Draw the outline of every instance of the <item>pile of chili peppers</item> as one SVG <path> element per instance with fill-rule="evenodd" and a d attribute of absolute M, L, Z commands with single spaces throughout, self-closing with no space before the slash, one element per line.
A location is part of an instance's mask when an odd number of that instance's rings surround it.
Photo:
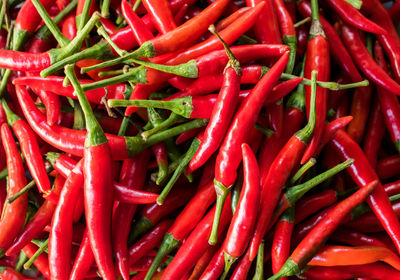
<path fill-rule="evenodd" d="M 122 279 L 126 280 L 227 279 L 400 279 L 400 102 L 400 1 L 384 0 L 205 0 L 100 0 L 1 0 L 0 12 L 0 279 Z"/>

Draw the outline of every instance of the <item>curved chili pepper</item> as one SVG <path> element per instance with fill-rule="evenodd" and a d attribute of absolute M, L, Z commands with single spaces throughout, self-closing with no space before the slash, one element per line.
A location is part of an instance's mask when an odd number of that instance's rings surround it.
<path fill-rule="evenodd" d="M 24 87 L 16 85 L 18 101 L 31 127 L 40 137 L 53 146 L 62 150 L 81 157 L 83 154 L 86 132 L 69 129 L 55 124 L 50 127 L 47 123 L 45 118 L 35 105 L 28 92 Z M 187 123 L 164 131 L 150 137 L 145 141 L 140 137 L 123 137 L 110 134 L 106 134 L 109 140 L 113 159 L 118 160 L 125 159 L 139 153 L 149 146 L 174 136 L 191 129 L 204 126 L 206 121 L 198 119 Z"/>
<path fill-rule="evenodd" d="M 387 31 L 386 33 L 382 34 L 377 34 L 377 37 L 382 46 L 383 47 L 392 67 L 393 73 L 398 82 L 400 78 L 400 40 L 397 32 L 388 12 L 384 6 L 378 1 L 371 0 L 367 0 L 362 6 L 362 11 L 366 12 L 371 15 L 371 20 L 372 20 Z"/>
<path fill-rule="evenodd" d="M 345 132 L 340 130 L 335 135 L 333 139 L 331 140 L 330 145 L 341 158 L 344 159 L 352 158 L 356 161 L 353 164 L 348 170 L 355 183 L 360 187 L 362 187 L 370 182 L 379 179 L 373 168 L 369 164 L 367 159 L 361 149 Z M 399 251 L 400 249 L 399 239 L 400 235 L 400 224 L 395 214 L 391 208 L 391 206 L 386 194 L 381 184 L 379 182 L 376 189 L 368 199 L 368 203 L 373 210 L 392 239 Z"/>
<path fill-rule="evenodd" d="M 11 246 L 14 239 L 18 234 L 24 223 L 28 204 L 27 193 L 25 193 L 17 199 L 11 204 L 7 203 L 2 213 L 0 221 L 0 255 L 4 255 L 5 251 Z M 6 154 L 8 174 L 8 187 L 7 198 L 12 196 L 21 190 L 26 184 L 25 172 L 22 160 L 10 129 L 6 123 L 1 126 L 1 135 L 2 141 Z"/>
<path fill-rule="evenodd" d="M 365 17 L 354 7 L 349 3 L 343 0 L 329 0 L 328 3 L 341 17 L 344 20 L 348 23 L 364 31 L 377 34 L 386 34 L 387 32 L 386 30 Z"/>
<path fill-rule="evenodd" d="M 149 40 L 153 39 L 154 37 L 153 35 L 147 27 L 143 22 L 132 9 L 127 1 L 121 1 L 121 9 L 123 13 L 125 19 L 129 25 L 133 33 L 136 40 L 140 45 Z"/>
<path fill-rule="evenodd" d="M 238 204 L 230 225 L 224 242 L 222 246 L 225 263 L 225 268 L 224 275 L 227 274 L 231 266 L 236 260 L 239 257 L 243 254 L 250 240 L 256 222 L 257 214 L 257 210 L 259 206 L 259 198 L 261 189 L 260 184 L 260 176 L 257 161 L 250 147 L 246 144 L 242 144 L 243 163 L 244 181 Z"/>
<path fill-rule="evenodd" d="M 210 234 L 216 207 L 213 207 L 201 221 L 196 226 L 179 249 L 171 263 L 167 267 L 161 279 L 165 280 L 168 279 L 178 279 L 190 270 L 195 265 L 197 261 L 210 246 L 207 241 Z M 218 231 L 218 235 L 222 234 L 231 219 L 232 215 L 230 203 L 225 203 L 221 216 L 220 225 Z"/>
<path fill-rule="evenodd" d="M 68 279 L 70 271 L 70 265 L 69 267 L 70 260 L 73 225 L 73 211 L 71 211 L 75 206 L 78 196 L 81 195 L 80 190 L 84 182 L 83 178 L 82 167 L 83 163 L 81 160 L 71 172 L 66 181 L 60 195 L 60 198 L 54 213 L 51 225 L 51 230 L 49 240 L 49 263 L 51 276 L 58 279 Z"/>
<path fill-rule="evenodd" d="M 2 279 L 13 280 L 32 280 L 36 278 L 28 278 L 24 275 L 23 275 L 16 271 L 12 268 L 7 266 L 0 266 L 0 276 Z"/>
<path fill-rule="evenodd" d="M 168 1 L 164 0 L 143 0 L 142 2 L 147 11 L 151 18 L 156 28 L 161 34 L 165 34 L 173 30 L 177 27 L 175 23 L 173 15 L 168 4 Z"/>
<path fill-rule="evenodd" d="M 107 279 L 115 279 L 112 257 L 111 238 L 109 229 L 111 224 L 112 204 L 112 196 L 109 195 L 112 185 L 111 164 L 111 150 L 106 137 L 101 127 L 98 123 L 95 117 L 88 101 L 73 71 L 73 66 L 66 66 L 66 74 L 74 87 L 76 93 L 85 116 L 87 132 L 85 143 L 83 170 L 84 176 L 85 210 L 85 214 L 88 230 L 88 235 L 96 262 L 102 276 Z"/>
<path fill-rule="evenodd" d="M 119 271 L 125 280 L 129 279 L 128 250 L 127 244 L 129 232 L 131 228 L 130 226 L 137 206 L 134 204 L 119 203 L 114 209 L 113 220 L 113 239 L 113 248 Z M 147 166 L 150 155 L 150 150 L 146 150 L 133 158 L 124 160 L 120 175 L 120 182 L 131 189 L 141 189 L 145 183 Z"/>
<path fill-rule="evenodd" d="M 204 214 L 215 199 L 216 196 L 213 190 L 212 180 L 196 193 L 196 194 L 187 204 L 186 206 L 178 216 L 172 226 L 168 230 L 164 237 L 156 256 L 146 276 L 146 280 L 151 278 L 160 264 L 162 260 L 180 244 L 203 217 Z"/>
<path fill-rule="evenodd" d="M 311 230 L 309 234 L 302 240 L 285 263 L 279 272 L 270 277 L 269 280 L 278 279 L 286 276 L 290 276 L 300 272 L 300 269 L 304 267 L 313 257 L 319 250 L 326 241 L 331 233 L 336 229 L 343 218 L 353 209 L 364 200 L 365 200 L 368 195 L 372 193 L 379 182 L 375 180 L 370 183 L 352 195 L 337 204 L 329 214 L 319 222 L 317 226 Z"/>
<path fill-rule="evenodd" d="M 172 220 L 164 220 L 155 226 L 150 232 L 145 235 L 139 240 L 129 248 L 129 256 L 128 261 L 129 265 L 136 263 L 141 258 L 152 249 L 154 248 L 161 242 L 162 238 L 167 230 L 171 226 Z"/>
<path fill-rule="evenodd" d="M 256 228 L 250 244 L 250 260 L 254 259 L 257 253 L 260 244 L 269 224 L 274 209 L 280 198 L 281 190 L 291 173 L 293 168 L 297 165 L 303 152 L 306 148 L 306 144 L 311 137 L 315 124 L 315 104 L 316 86 L 315 82 L 316 76 L 316 72 L 312 72 L 313 83 L 312 87 L 311 106 L 309 121 L 305 127 L 294 134 L 283 147 L 275 158 L 267 174 L 262 186 L 260 211 Z"/>
<path fill-rule="evenodd" d="M 355 61 L 360 70 L 369 78 L 373 81 L 378 85 L 395 94 L 398 94 L 400 91 L 400 85 L 393 80 L 377 65 L 362 42 L 356 29 L 343 23 L 341 25 L 341 36 L 348 49 Z"/>
<path fill-rule="evenodd" d="M 206 128 L 200 145 L 189 164 L 189 173 L 202 166 L 219 147 L 228 128 L 229 123 L 232 118 L 239 100 L 240 82 L 241 70 L 239 62 L 224 41 L 221 39 L 229 59 L 227 66 L 224 71 L 224 77 L 220 92 L 210 117 L 210 121 Z M 214 30 L 214 34 L 219 37 Z"/>
<path fill-rule="evenodd" d="M 55 209 L 57 205 L 54 201 L 50 200 L 45 200 L 41 207 L 38 210 L 23 230 L 18 236 L 11 247 L 5 252 L 8 257 L 17 253 L 27 244 L 33 239 L 38 237 L 39 233 L 41 233 L 45 226 L 49 224 L 53 215 Z M 65 180 L 62 176 L 57 176 L 54 182 L 54 187 L 53 192 L 57 195 L 59 194 L 64 184 Z"/>
<path fill-rule="evenodd" d="M 274 274 L 278 272 L 284 264 L 287 259 L 290 255 L 291 238 L 294 226 L 294 209 L 293 207 L 286 210 L 282 215 L 275 228 L 273 240 L 272 245 L 271 255 L 272 267 L 272 271 Z M 282 278 L 286 280 L 286 278 Z"/>
<path fill-rule="evenodd" d="M 83 279 L 86 275 L 92 265 L 94 261 L 94 256 L 92 252 L 92 250 L 90 246 L 90 241 L 88 236 L 87 229 L 86 229 L 83 237 L 82 238 L 81 244 L 73 265 L 70 275 L 70 279 L 73 280 Z"/>
<path fill-rule="evenodd" d="M 304 273 L 305 277 L 309 277 L 312 279 L 325 279 L 329 280 L 338 279 L 350 279 L 364 277 L 378 279 L 400 279 L 400 273 L 396 270 L 385 264 L 377 262 L 378 263 L 374 263 L 363 265 L 336 266 L 332 267 L 320 267 L 316 266 L 311 268 Z"/>
<path fill-rule="evenodd" d="M 383 180 L 389 178 L 396 176 L 400 173 L 399 162 L 400 164 L 400 156 L 398 155 L 394 155 L 392 156 L 386 157 L 380 160 L 379 161 L 376 167 L 377 175 L 378 173 L 379 178 Z"/>
<path fill-rule="evenodd" d="M 217 209 L 212 234 L 209 241 L 212 245 L 216 243 L 215 235 L 218 228 L 218 217 L 230 188 L 236 179 L 236 170 L 242 159 L 238 156 L 239 146 L 246 141 L 246 137 L 252 127 L 255 123 L 262 106 L 273 87 L 277 82 L 285 68 L 290 54 L 285 53 L 264 77 L 258 82 L 250 95 L 242 102 L 233 119 L 226 135 L 222 143 L 216 160 L 215 179 L 215 186 L 217 194 Z"/>
<path fill-rule="evenodd" d="M 224 251 L 222 247 L 214 254 L 214 255 L 205 269 L 201 275 L 200 278 L 206 280 L 211 280 L 224 279 L 225 277 L 224 275 L 220 277 L 219 277 L 224 271 Z"/>
<path fill-rule="evenodd" d="M 389 264 L 396 269 L 399 270 L 400 266 L 400 258 L 394 253 L 390 250 L 385 247 L 379 246 L 375 246 L 369 245 L 371 246 L 346 247 L 348 246 L 326 246 L 316 255 L 312 259 L 308 264 L 314 266 L 325 266 L 348 265 L 360 265 L 364 264 L 373 263 L 377 261 L 381 261 L 385 262 Z"/>
<path fill-rule="evenodd" d="M 396 147 L 397 150 L 400 151 L 400 104 L 397 98 L 397 96 L 387 91 L 380 87 L 378 87 L 378 96 L 386 126 Z M 378 64 L 384 71 L 388 72 L 388 68 L 385 62 L 384 54 L 382 48 L 378 42 L 376 42 L 374 49 L 375 58 Z"/>
<path fill-rule="evenodd" d="M 44 196 L 50 199 L 54 197 L 51 188 L 49 177 L 48 177 L 35 135 L 34 133 L 27 123 L 12 112 L 5 101 L 2 101 L 2 104 L 7 116 L 8 121 L 19 141 L 21 150 L 27 164 L 30 172 L 36 183 L 40 192 L 44 193 Z"/>
<path fill-rule="evenodd" d="M 378 100 L 375 98 L 373 103 L 373 107 L 372 107 L 367 130 L 365 136 L 363 148 L 365 154 L 371 166 L 375 168 L 377 164 L 378 152 L 386 129 L 384 120 L 382 114 L 380 105 Z M 377 170 L 377 171 L 379 175 L 379 171 Z"/>
<path fill-rule="evenodd" d="M 318 6 L 318 1 L 311 1 L 311 7 L 312 23 L 310 29 L 309 42 L 308 40 L 304 70 L 304 78 L 311 78 L 311 71 L 318 71 L 317 80 L 325 81 L 329 80 L 330 73 L 329 46 L 326 37 L 319 19 Z M 320 143 L 326 118 L 327 106 L 327 89 L 317 87 L 316 104 L 316 122 L 314 132 L 309 144 L 305 151 L 300 163 L 303 164 L 309 160 L 314 154 Z M 311 90 L 310 86 L 305 86 L 306 107 L 308 113 L 310 110 L 310 102 Z"/>

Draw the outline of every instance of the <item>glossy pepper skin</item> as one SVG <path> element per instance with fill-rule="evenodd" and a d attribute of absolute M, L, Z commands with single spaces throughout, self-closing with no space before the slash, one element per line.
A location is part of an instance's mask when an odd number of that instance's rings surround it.
<path fill-rule="evenodd" d="M 5 251 L 12 245 L 13 240 L 18 234 L 24 224 L 28 203 L 27 192 L 17 199 L 11 204 L 7 203 L 2 213 L 0 224 L 0 255 L 4 255 Z M 8 174 L 8 191 L 7 198 L 19 192 L 27 183 L 22 159 L 20 155 L 12 134 L 11 130 L 7 124 L 3 124 L 1 127 L 1 137 L 6 154 Z"/>
<path fill-rule="evenodd" d="M 242 102 L 236 113 L 219 150 L 216 161 L 215 176 L 215 184 L 217 195 L 217 203 L 216 220 L 213 226 L 213 232 L 210 238 L 210 243 L 216 243 L 215 234 L 218 228 L 218 216 L 221 210 L 228 191 L 236 179 L 236 170 L 241 161 L 240 152 L 240 145 L 245 142 L 250 130 L 257 120 L 258 113 L 260 112 L 262 105 L 283 72 L 288 61 L 289 53 L 285 53 L 271 69 L 257 84 L 250 95 Z"/>
<path fill-rule="evenodd" d="M 254 154 L 249 145 L 245 144 L 242 144 L 243 165 L 244 173 L 244 181 L 238 203 L 222 247 L 225 261 L 225 271 L 229 270 L 231 264 L 244 253 L 249 242 L 255 225 L 256 224 L 257 212 L 259 205 L 261 188 L 260 181 L 259 168 Z"/>
<path fill-rule="evenodd" d="M 368 162 L 367 158 L 359 146 L 343 131 L 339 130 L 330 142 L 330 146 L 337 154 L 342 159 L 347 159 L 352 158 L 355 160 L 352 166 L 347 169 L 355 183 L 360 187 L 362 187 L 374 180 L 378 180 L 378 176 L 376 175 L 375 171 Z M 378 185 L 373 193 L 368 197 L 367 201 L 371 208 L 374 212 L 393 241 L 397 249 L 400 250 L 399 237 L 400 239 L 400 224 L 392 208 L 388 198 L 381 184 L 379 182 Z"/>

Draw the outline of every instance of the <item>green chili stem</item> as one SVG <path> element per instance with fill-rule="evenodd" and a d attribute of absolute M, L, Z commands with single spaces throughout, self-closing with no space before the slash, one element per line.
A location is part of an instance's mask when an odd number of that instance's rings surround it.
<path fill-rule="evenodd" d="M 302 25 L 306 23 L 311 21 L 311 17 L 307 17 L 299 21 L 294 24 L 294 27 L 297 28 Z"/>
<path fill-rule="evenodd" d="M 93 0 L 85 0 L 85 3 L 81 14 L 76 17 L 77 30 L 78 32 L 81 31 L 88 20 L 89 16 L 89 12 L 91 4 Z"/>
<path fill-rule="evenodd" d="M 112 1 L 108 0 L 103 0 L 102 6 L 101 9 L 101 13 L 102 17 L 107 18 L 109 17 L 110 13 L 109 11 L 110 7 L 110 2 Z"/>
<path fill-rule="evenodd" d="M 47 12 L 46 10 L 40 2 L 39 0 L 31 0 L 37 11 L 43 20 L 45 24 L 53 35 L 54 37 L 60 45 L 62 47 L 63 47 L 67 46 L 70 41 L 65 37 Z"/>
<path fill-rule="evenodd" d="M 65 68 L 65 73 L 69 79 L 78 97 L 79 102 L 84 113 L 86 125 L 87 133 L 85 144 L 86 147 L 99 145 L 107 142 L 107 139 L 104 133 L 102 128 L 95 117 L 89 102 L 86 97 L 84 92 L 74 72 L 74 65 L 67 65 Z"/>
<path fill-rule="evenodd" d="M 34 254 L 24 265 L 24 269 L 29 269 L 36 259 L 44 252 L 48 245 L 49 241 L 49 239 L 47 239 L 38 249 Z"/>
<path fill-rule="evenodd" d="M 316 159 L 314 158 L 309 158 L 311 159 L 307 161 L 294 175 L 289 181 L 288 186 L 290 186 L 296 183 L 311 167 L 315 165 L 316 161 Z"/>

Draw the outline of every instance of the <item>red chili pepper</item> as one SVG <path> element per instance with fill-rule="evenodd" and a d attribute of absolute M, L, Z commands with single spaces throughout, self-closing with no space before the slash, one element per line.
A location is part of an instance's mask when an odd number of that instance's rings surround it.
<path fill-rule="evenodd" d="M 179 279 L 188 272 L 195 265 L 197 261 L 210 246 L 208 243 L 208 237 L 210 234 L 216 207 L 214 207 L 208 213 L 197 225 L 180 248 L 172 261 L 167 267 L 161 279 Z M 220 225 L 218 232 L 218 236 L 222 234 L 227 226 L 232 216 L 231 205 L 230 203 L 225 203 L 221 216 Z"/>
<path fill-rule="evenodd" d="M 257 214 L 257 210 L 259 206 L 260 188 L 260 177 L 258 164 L 253 152 L 247 144 L 242 144 L 243 163 L 244 181 L 240 196 L 239 201 L 227 233 L 225 240 L 222 246 L 223 250 L 223 254 L 225 261 L 225 268 L 224 275 L 227 274 L 231 266 L 245 251 L 251 238 L 252 233 L 256 222 Z"/>
<path fill-rule="evenodd" d="M 363 44 L 357 30 L 354 28 L 342 22 L 341 27 L 341 36 L 348 49 L 360 70 L 369 78 L 378 85 L 395 94 L 398 94 L 400 91 L 400 85 L 393 80 L 377 65 L 369 53 L 367 49 Z"/>
<path fill-rule="evenodd" d="M 313 257 L 319 250 L 338 226 L 341 221 L 346 215 L 366 198 L 375 188 L 379 182 L 375 180 L 344 200 L 338 203 L 330 213 L 318 223 L 316 227 L 312 229 L 310 233 L 302 240 L 285 263 L 279 272 L 268 278 L 271 280 L 293 275 L 300 272 L 300 271 Z"/>
<path fill-rule="evenodd" d="M 21 274 L 13 269 L 14 268 L 4 266 L 0 266 L 0 276 L 2 279 L 9 280 L 32 280 L 36 278 L 28 278 L 24 275 Z"/>
<path fill-rule="evenodd" d="M 40 192 L 50 199 L 54 198 L 54 195 L 51 190 L 50 180 L 49 180 L 39 147 L 34 133 L 27 123 L 18 116 L 12 112 L 5 101 L 3 101 L 2 104 L 7 116 L 8 121 L 19 141 L 21 150 L 27 164 L 30 172 L 36 183 Z"/>
<path fill-rule="evenodd" d="M 400 156 L 398 155 L 394 155 L 392 156 L 386 157 L 382 159 L 380 159 L 376 167 L 376 170 L 379 177 L 382 180 L 396 176 L 400 173 L 400 169 L 399 165 L 400 161 Z"/>
<path fill-rule="evenodd" d="M 143 22 L 132 9 L 128 2 L 126 1 L 121 1 L 121 9 L 123 13 L 125 19 L 129 25 L 137 42 L 141 45 L 145 42 L 154 38 L 154 36 Z"/>
<path fill-rule="evenodd" d="M 75 259 L 74 262 L 70 275 L 70 279 L 73 280 L 83 279 L 87 274 L 94 261 L 94 256 L 91 248 L 90 241 L 88 236 L 87 229 L 86 229 L 83 237 L 81 243 L 79 250 Z"/>
<path fill-rule="evenodd" d="M 221 39 L 229 59 L 227 66 L 224 71 L 224 77 L 220 92 L 210 117 L 210 121 L 206 128 L 200 145 L 196 153 L 189 164 L 189 168 L 190 172 L 194 171 L 205 163 L 218 148 L 222 141 L 229 124 L 232 118 L 239 100 L 240 82 L 241 70 L 239 62 L 224 41 Z M 215 31 L 212 32 L 220 38 Z"/>
<path fill-rule="evenodd" d="M 206 211 L 215 199 L 216 196 L 213 190 L 213 182 L 211 181 L 198 191 L 194 197 L 188 202 L 186 206 L 178 216 L 165 235 L 155 258 L 145 278 L 150 280 L 163 259 L 178 246 L 197 225 L 203 217 Z"/>
<path fill-rule="evenodd" d="M 33 263 L 43 276 L 49 279 L 50 277 L 49 265 L 48 258 L 47 254 L 44 252 L 37 257 Z M 33 256 L 36 252 L 38 249 L 38 247 L 32 243 L 28 243 L 23 249 L 23 251 L 26 255 L 29 258 L 33 257 Z"/>
<path fill-rule="evenodd" d="M 281 137 L 277 137 L 275 133 L 271 136 L 266 138 L 265 139 L 261 149 L 259 159 L 260 165 L 261 183 L 263 184 L 272 163 L 278 153 L 283 146 L 295 132 L 299 130 L 304 121 L 304 116 L 303 111 L 305 108 L 305 104 L 304 93 L 300 91 L 296 91 L 290 98 L 287 103 L 287 108 L 285 111 L 284 122 L 285 120 L 285 128 Z"/>
<path fill-rule="evenodd" d="M 311 268 L 304 273 L 305 277 L 310 277 L 310 279 L 324 279 L 328 280 L 345 279 L 350 279 L 364 277 L 376 279 L 400 279 L 400 273 L 396 270 L 385 264 L 377 262 L 378 263 L 374 263 L 363 265 L 338 266 L 330 267 L 320 267 L 316 266 Z"/>
<path fill-rule="evenodd" d="M 296 33 L 293 21 L 291 16 L 285 5 L 285 2 L 282 0 L 274 0 L 273 2 L 278 20 L 281 33 L 282 41 L 290 47 L 290 58 L 286 69 L 286 73 L 292 73 L 294 67 L 296 56 L 296 52 L 297 42 Z"/>
<path fill-rule="evenodd" d="M 311 137 L 315 124 L 315 103 L 316 85 L 315 83 L 316 75 L 315 71 L 312 76 L 313 81 L 310 112 L 309 121 L 305 127 L 294 134 L 283 147 L 275 158 L 262 185 L 261 200 L 257 225 L 252 239 L 250 245 L 250 260 L 254 259 L 257 253 L 260 244 L 270 222 L 273 211 L 279 200 L 282 188 L 283 188 L 294 167 L 298 164 L 301 156 L 306 147 L 306 144 Z"/>
<path fill-rule="evenodd" d="M 290 208 L 284 212 L 280 218 L 275 228 L 273 241 L 272 244 L 271 256 L 272 266 L 272 271 L 274 274 L 278 272 L 284 264 L 290 255 L 291 238 L 294 226 L 294 208 Z M 286 280 L 288 278 L 282 278 Z"/>
<path fill-rule="evenodd" d="M 388 183 L 383 186 L 385 191 L 388 195 L 389 196 L 395 195 L 400 193 L 400 180 L 395 181 L 390 183 Z"/>
<path fill-rule="evenodd" d="M 366 245 L 379 246 L 386 247 L 385 243 L 384 243 L 377 239 L 370 236 L 368 236 L 357 231 L 347 228 L 338 228 L 330 238 L 331 240 L 342 243 L 347 244 L 354 246 L 368 246 Z"/>
<path fill-rule="evenodd" d="M 308 264 L 312 266 L 325 266 L 348 265 L 360 265 L 364 264 L 373 263 L 377 261 L 381 261 L 385 262 L 389 264 L 393 267 L 398 270 L 400 267 L 400 258 L 394 253 L 386 247 L 378 246 L 360 246 L 356 247 L 338 246 L 334 246 L 326 246 L 316 255 L 312 259 Z"/>
<path fill-rule="evenodd" d="M 4 255 L 5 251 L 12 245 L 14 239 L 22 228 L 24 223 L 28 204 L 27 193 L 26 193 L 16 199 L 12 204 L 7 203 L 2 213 L 0 221 L 0 255 Z M 22 160 L 10 129 L 6 123 L 1 126 L 1 137 L 6 154 L 8 174 L 8 187 L 7 198 L 8 198 L 19 192 L 26 184 L 25 172 Z"/>
<path fill-rule="evenodd" d="M 133 217 L 135 213 L 137 205 L 133 204 L 120 203 L 114 208 L 113 219 L 113 227 L 112 238 L 114 254 L 115 255 L 119 271 L 125 280 L 129 279 L 128 250 L 127 243 Z M 150 151 L 147 149 L 140 154 L 132 158 L 124 160 L 121 170 L 119 181 L 131 189 L 141 189 L 145 183 L 147 166 L 150 156 Z"/>
<path fill-rule="evenodd" d="M 172 220 L 164 220 L 155 226 L 150 232 L 145 235 L 138 241 L 129 248 L 129 256 L 128 261 L 129 265 L 136 263 L 141 258 L 152 249 L 156 247 L 162 240 L 162 238 L 167 230 L 171 226 Z"/>
<path fill-rule="evenodd" d="M 245 255 L 241 257 L 241 260 L 240 260 L 231 277 L 232 280 L 246 280 L 247 278 L 248 271 L 250 270 L 252 262 L 250 261 L 249 256 L 249 250 L 247 250 Z"/>
<path fill-rule="evenodd" d="M 176 187 L 171 191 L 162 205 L 158 205 L 157 203 L 150 204 L 146 206 L 141 210 L 140 215 L 136 221 L 135 227 L 130 237 L 133 241 L 154 226 L 161 219 L 179 207 L 183 205 L 193 196 L 195 191 L 193 187 L 184 186 Z"/>
<path fill-rule="evenodd" d="M 371 166 L 375 168 L 377 164 L 378 152 L 386 129 L 379 102 L 375 97 L 372 108 L 367 130 L 364 139 L 365 137 L 363 148 L 365 154 Z"/>
<path fill-rule="evenodd" d="M 392 67 L 393 73 L 398 82 L 400 78 L 400 40 L 397 33 L 396 28 L 393 23 L 388 12 L 381 2 L 372 0 L 367 0 L 362 6 L 362 11 L 370 14 L 371 18 L 374 22 L 380 26 L 385 29 L 386 33 L 382 34 L 378 34 L 377 37 L 390 61 Z"/>
<path fill-rule="evenodd" d="M 218 217 L 230 188 L 236 179 L 236 170 L 241 160 L 239 156 L 239 146 L 247 140 L 246 137 L 252 127 L 255 123 L 260 110 L 268 95 L 284 70 L 288 60 L 289 54 L 285 53 L 264 77 L 258 82 L 250 95 L 242 102 L 233 119 L 226 135 L 222 143 L 216 160 L 215 181 L 215 186 L 217 193 L 217 208 L 215 220 L 212 233 L 209 240 L 212 245 L 216 243 L 215 235 L 218 228 Z M 229 165 L 225 164 L 229 162 Z"/>
<path fill-rule="evenodd" d="M 333 190 L 326 190 L 312 196 L 303 198 L 296 204 L 295 220 L 296 225 L 311 215 L 315 213 L 324 208 L 333 204 L 337 201 L 338 197 L 338 192 Z"/>
<path fill-rule="evenodd" d="M 54 201 L 50 200 L 45 200 L 42 205 L 20 233 L 16 239 L 11 247 L 6 251 L 6 255 L 9 256 L 16 254 L 26 245 L 33 239 L 38 237 L 45 227 L 50 223 L 55 209 L 57 205 Z M 64 184 L 65 180 L 62 176 L 57 176 L 54 182 L 54 186 L 53 190 L 54 194 L 59 195 L 60 191 Z"/>
<path fill-rule="evenodd" d="M 204 271 L 201 275 L 200 278 L 206 280 L 215 280 L 220 279 L 219 277 L 224 271 L 224 251 L 222 247 L 214 254 L 214 255 L 207 266 Z M 221 276 L 223 280 L 225 276 Z"/>
<path fill-rule="evenodd" d="M 171 11 L 167 0 L 143 0 L 143 4 L 151 18 L 156 28 L 161 34 L 165 34 L 177 28 Z"/>
<path fill-rule="evenodd" d="M 69 267 L 70 260 L 73 225 L 73 211 L 71 211 L 75 206 L 78 197 L 81 193 L 80 190 L 84 182 L 83 178 L 82 167 L 83 163 L 81 160 L 71 172 L 66 181 L 60 195 L 60 198 L 54 213 L 51 225 L 51 230 L 49 240 L 49 261 L 51 276 L 60 279 L 67 279 L 70 272 L 70 265 Z"/>
<path fill-rule="evenodd" d="M 359 88 L 355 89 L 355 92 L 354 92 L 350 110 L 350 115 L 353 116 L 353 121 L 351 121 L 347 129 L 347 133 L 358 143 L 362 141 L 366 127 L 368 118 L 371 101 L 372 94 L 370 86 L 366 88 L 361 90 Z"/>
<path fill-rule="evenodd" d="M 66 66 L 66 74 L 74 87 L 76 93 L 85 116 L 87 132 L 85 143 L 83 170 L 84 176 L 85 210 L 85 214 L 88 230 L 88 235 L 96 262 L 102 276 L 107 279 L 115 279 L 112 257 L 111 235 L 109 230 L 111 225 L 112 203 L 112 196 L 109 195 L 112 187 L 111 160 L 111 150 L 106 137 L 101 127 L 96 120 L 89 103 L 73 71 L 73 66 Z"/>
<path fill-rule="evenodd" d="M 341 17 L 345 21 L 350 24 L 364 31 L 377 34 L 386 34 L 387 32 L 386 30 L 378 25 L 372 21 L 363 16 L 358 10 L 349 3 L 343 0 L 329 0 L 328 3 Z"/>
<path fill-rule="evenodd" d="M 361 149 L 344 131 L 340 130 L 335 135 L 330 143 L 330 147 L 332 147 L 341 159 L 353 158 L 355 160 L 352 166 L 348 170 L 355 183 L 360 187 L 362 187 L 371 182 L 378 179 L 378 177 L 373 169 L 369 164 L 367 159 Z M 367 201 L 370 206 L 392 239 L 399 251 L 400 249 L 400 224 L 395 214 L 392 209 L 388 198 L 381 184 L 379 182 L 378 185 Z"/>
<path fill-rule="evenodd" d="M 329 45 L 319 19 L 318 5 L 318 1 L 311 1 L 311 10 L 312 21 L 306 55 L 304 70 L 304 78 L 311 78 L 311 71 L 318 71 L 317 80 L 326 81 L 329 79 L 330 73 Z M 305 151 L 300 163 L 303 164 L 309 160 L 315 153 L 319 145 L 322 136 L 326 118 L 327 106 L 327 89 L 319 87 L 317 87 L 316 104 L 316 123 L 312 138 Z M 308 113 L 310 110 L 310 102 L 311 90 L 310 86 L 305 86 L 306 107 Z"/>
<path fill-rule="evenodd" d="M 400 151 L 400 104 L 398 100 L 396 95 L 395 95 L 378 86 L 378 96 L 386 126 L 396 147 L 397 150 Z M 376 41 L 374 49 L 375 58 L 378 64 L 384 71 L 388 72 L 388 68 L 386 64 L 384 55 L 383 50 L 379 43 Z"/>
<path fill-rule="evenodd" d="M 281 36 L 279 31 L 279 27 L 277 17 L 274 8 L 272 0 L 263 1 L 255 0 L 246 1 L 247 6 L 254 7 L 260 3 L 265 2 L 265 6 L 262 10 L 259 17 L 255 23 L 254 28 L 255 36 L 258 42 L 265 44 L 275 44 L 281 42 Z"/>

